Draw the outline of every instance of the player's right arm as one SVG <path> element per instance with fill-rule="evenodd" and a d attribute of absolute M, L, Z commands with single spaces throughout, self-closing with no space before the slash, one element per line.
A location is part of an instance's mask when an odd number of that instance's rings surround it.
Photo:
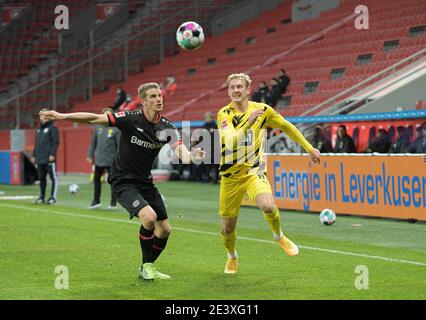
<path fill-rule="evenodd" d="M 226 149 L 231 150 L 235 150 L 241 143 L 246 137 L 247 131 L 254 124 L 258 117 L 261 117 L 263 114 L 263 110 L 256 110 L 250 114 L 248 121 L 242 126 L 238 128 L 235 128 L 232 123 L 232 120 L 227 117 L 225 112 L 222 111 L 218 113 L 217 121 L 219 129 L 219 133 L 221 142 L 225 144 Z"/>
<path fill-rule="evenodd" d="M 47 111 L 41 111 L 39 115 L 45 115 L 46 119 L 55 121 L 62 120 L 66 120 L 74 122 L 92 124 L 98 124 L 108 126 L 109 123 L 107 114 L 97 114 L 84 112 L 68 113 L 61 113 L 51 110 Z"/>

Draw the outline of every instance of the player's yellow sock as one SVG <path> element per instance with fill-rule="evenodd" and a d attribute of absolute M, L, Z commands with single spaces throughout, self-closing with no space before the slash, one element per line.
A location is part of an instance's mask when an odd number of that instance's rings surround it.
<path fill-rule="evenodd" d="M 237 254 L 235 249 L 236 247 L 236 241 L 237 235 L 235 229 L 232 233 L 228 234 L 224 234 L 222 230 L 222 239 L 228 254 L 228 258 L 237 258 Z"/>
<path fill-rule="evenodd" d="M 275 206 L 273 211 L 272 213 L 268 213 L 264 212 L 264 218 L 270 227 L 273 233 L 274 238 L 277 240 L 279 239 L 282 233 L 281 228 L 281 223 L 279 211 L 277 206 Z"/>

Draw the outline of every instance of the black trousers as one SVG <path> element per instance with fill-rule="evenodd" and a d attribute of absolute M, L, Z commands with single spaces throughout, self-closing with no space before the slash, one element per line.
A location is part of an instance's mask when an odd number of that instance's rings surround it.
<path fill-rule="evenodd" d="M 38 176 L 40 183 L 40 193 L 39 198 L 44 199 L 45 199 L 47 180 L 46 182 L 47 175 L 48 173 L 51 180 L 51 189 L 50 198 L 52 198 L 56 199 L 58 186 L 56 171 L 56 162 L 52 162 L 48 164 L 38 164 L 37 166 L 37 170 Z"/>
<path fill-rule="evenodd" d="M 110 175 L 111 174 L 110 169 L 112 167 L 103 167 L 95 166 L 94 179 L 94 202 L 100 203 L 101 189 L 101 178 L 105 171 L 106 170 L 108 171 L 108 175 Z M 113 193 L 111 187 L 111 204 L 114 205 L 116 204 L 116 199 Z"/>

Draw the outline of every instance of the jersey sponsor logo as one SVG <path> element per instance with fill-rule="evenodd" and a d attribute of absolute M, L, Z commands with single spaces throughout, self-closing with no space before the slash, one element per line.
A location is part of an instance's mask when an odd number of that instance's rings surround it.
<path fill-rule="evenodd" d="M 223 120 L 222 120 L 221 124 L 221 128 L 224 129 L 228 128 L 229 127 L 228 123 L 226 119 L 225 119 Z"/>
<path fill-rule="evenodd" d="M 122 112 L 119 112 L 115 114 L 116 118 L 127 116 L 126 115 L 124 111 L 120 111 Z"/>
<path fill-rule="evenodd" d="M 132 136 L 130 142 L 139 146 L 150 149 L 160 149 L 164 146 L 162 144 L 152 143 L 139 139 L 135 136 Z"/>

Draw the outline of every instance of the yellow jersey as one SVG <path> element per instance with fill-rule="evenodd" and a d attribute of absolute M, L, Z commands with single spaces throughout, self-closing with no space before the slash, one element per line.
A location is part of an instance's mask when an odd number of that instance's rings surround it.
<path fill-rule="evenodd" d="M 236 178 L 251 174 L 263 175 L 266 170 L 266 164 L 264 160 L 264 150 L 266 146 L 266 140 L 267 136 L 266 129 L 268 127 L 279 129 L 283 131 L 293 140 L 304 148 L 308 153 L 313 149 L 312 145 L 308 142 L 296 127 L 285 119 L 277 112 L 272 108 L 266 104 L 249 101 L 247 111 L 243 113 L 234 107 L 231 103 L 221 109 L 218 113 L 217 120 L 221 145 L 221 160 L 219 170 L 221 176 L 229 178 L 231 177 Z M 250 126 L 249 118 L 250 114 L 257 110 L 264 110 L 264 115 L 260 117 Z"/>

